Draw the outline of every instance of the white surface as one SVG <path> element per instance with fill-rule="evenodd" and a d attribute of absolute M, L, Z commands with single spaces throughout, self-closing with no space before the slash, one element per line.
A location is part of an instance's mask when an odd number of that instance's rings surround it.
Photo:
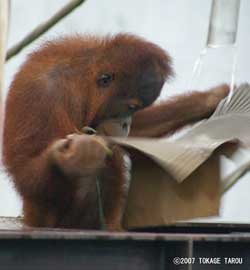
<path fill-rule="evenodd" d="M 9 61 L 6 67 L 6 94 L 9 83 L 28 52 L 32 51 L 43 40 L 63 34 L 80 33 L 113 33 L 123 31 L 138 34 L 158 44 L 167 50 L 173 58 L 176 78 L 165 85 L 162 97 L 184 92 L 188 85 L 194 63 L 206 41 L 211 0 L 125 0 L 89 0 L 40 39 L 26 49 L 16 57 Z M 14 0 L 12 4 L 12 11 L 9 41 L 9 46 L 13 45 L 38 24 L 48 18 L 59 8 L 67 2 L 66 0 L 53 1 L 49 0 Z M 247 175 L 239 182 L 224 196 L 221 221 L 250 222 L 250 175 Z M 250 80 L 249 70 L 250 56 L 249 52 L 250 44 L 249 26 L 250 22 L 250 1 L 242 0 L 238 36 L 238 65 L 236 77 L 237 83 L 243 81 Z M 0 196 L 1 200 L 0 209 L 0 216 L 15 216 L 21 214 L 21 204 L 5 174 L 1 172 L 0 177 Z M 233 165 L 229 162 L 225 168 L 230 169 Z"/>

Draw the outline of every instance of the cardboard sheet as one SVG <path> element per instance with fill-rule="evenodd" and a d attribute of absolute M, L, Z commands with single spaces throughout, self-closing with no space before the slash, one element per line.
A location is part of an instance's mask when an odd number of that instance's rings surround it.
<path fill-rule="evenodd" d="M 238 146 L 250 147 L 250 87 L 247 83 L 238 88 L 233 95 L 230 101 L 225 99 L 219 105 L 216 111 L 209 119 L 202 122 L 190 129 L 186 134 L 174 141 L 165 139 L 125 138 L 112 138 L 115 142 L 125 147 L 130 154 L 132 161 L 132 178 L 127 208 L 124 217 L 124 223 L 126 227 L 156 226 L 160 226 L 174 222 L 179 220 L 218 215 L 219 213 L 221 183 L 217 150 L 223 145 L 228 142 L 238 142 Z"/>

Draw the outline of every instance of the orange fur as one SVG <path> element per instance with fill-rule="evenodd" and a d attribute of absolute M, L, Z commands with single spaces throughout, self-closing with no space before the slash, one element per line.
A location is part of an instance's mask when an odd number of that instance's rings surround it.
<path fill-rule="evenodd" d="M 96 185 L 96 178 L 100 178 L 105 217 L 109 229 L 118 231 L 121 227 L 121 220 L 127 194 L 121 149 L 115 147 L 113 156 L 111 160 L 104 160 L 105 149 L 92 138 L 74 136 L 69 150 L 77 155 L 67 159 L 63 156 L 58 158 L 56 154 L 63 143 L 67 150 L 68 139 L 63 139 L 69 134 L 79 133 L 83 126 L 90 126 L 95 127 L 105 119 L 133 112 L 128 111 L 129 103 L 140 104 L 141 112 L 136 113 L 131 132 L 133 136 L 158 136 L 166 134 L 170 131 L 195 120 L 208 116 L 216 106 L 221 98 L 226 95 L 226 90 L 220 90 L 221 94 L 208 106 L 206 101 L 214 95 L 211 91 L 204 94 L 194 94 L 172 102 L 167 102 L 161 105 L 150 106 L 158 97 L 165 81 L 172 73 L 170 57 L 161 48 L 140 38 L 125 33 L 112 37 L 99 38 L 91 36 L 79 36 L 62 38 L 54 41 L 48 42 L 29 56 L 16 75 L 10 87 L 6 105 L 6 116 L 4 126 L 4 146 L 3 151 L 4 163 L 16 186 L 23 199 L 24 222 L 32 226 L 62 227 L 77 228 L 100 228 L 100 222 L 98 212 Z M 101 88 L 95 83 L 98 76 L 106 71 L 115 74 L 114 81 L 107 87 Z M 80 177 L 77 167 L 73 167 L 79 163 L 80 170 Z M 90 163 L 96 169 L 89 170 Z M 89 146 L 93 151 L 86 151 Z"/>

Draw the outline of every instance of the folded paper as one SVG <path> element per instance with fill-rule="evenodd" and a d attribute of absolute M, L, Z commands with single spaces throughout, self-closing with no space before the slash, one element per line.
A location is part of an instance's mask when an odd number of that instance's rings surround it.
<path fill-rule="evenodd" d="M 218 215 L 220 203 L 221 185 L 219 161 L 219 151 L 223 145 L 226 152 L 225 144 L 230 142 L 237 143 L 243 147 L 250 147 L 250 86 L 247 84 L 243 84 L 234 92 L 230 100 L 227 98 L 221 101 L 213 115 L 207 120 L 205 120 L 191 128 L 188 132 L 176 140 L 160 139 L 132 138 L 113 138 L 114 141 L 125 148 L 130 154 L 132 161 L 131 184 L 127 206 L 124 217 L 124 223 L 126 227 L 156 226 L 160 226 L 175 222 L 180 220 Z"/>

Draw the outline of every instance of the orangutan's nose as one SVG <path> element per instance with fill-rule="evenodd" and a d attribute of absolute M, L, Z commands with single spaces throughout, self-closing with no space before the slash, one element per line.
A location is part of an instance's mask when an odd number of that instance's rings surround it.
<path fill-rule="evenodd" d="M 134 112 L 141 108 L 142 106 L 142 102 L 140 100 L 136 99 L 132 99 L 130 100 L 129 100 L 128 104 L 128 108 L 130 112 Z"/>

